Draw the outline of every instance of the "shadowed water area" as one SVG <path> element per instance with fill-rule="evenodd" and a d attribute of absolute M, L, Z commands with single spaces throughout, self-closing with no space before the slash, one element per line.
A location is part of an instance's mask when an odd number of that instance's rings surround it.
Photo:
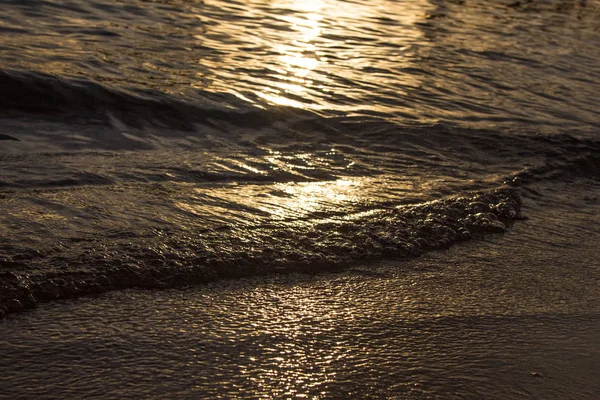
<path fill-rule="evenodd" d="M 211 1 L 0 1 L 0 305 L 3 363 L 0 367 L 11 388 L 9 398 L 221 397 L 402 398 L 550 398 L 595 398 L 600 392 L 587 370 L 598 365 L 598 343 L 591 333 L 598 328 L 598 182 L 600 175 L 600 107 L 600 4 L 596 1 Z M 74 371 L 58 366 L 38 371 L 58 354 L 57 363 L 107 350 L 73 365 L 95 378 L 73 377 L 62 390 L 55 383 Z M 184 332 L 172 340 L 169 354 L 151 350 L 178 325 Z M 191 343 L 212 333 L 217 335 L 208 348 Z M 112 341 L 138 344 L 135 355 Z M 104 331 L 117 320 L 127 324 L 124 330 Z M 562 346 L 571 350 L 544 357 L 548 349 Z M 571 358 L 573 367 L 553 368 L 550 359 L 564 365 Z M 284 361 L 299 348 L 298 364 Z M 502 363 L 489 359 L 506 347 Z M 247 356 L 249 351 L 262 343 L 267 350 Z M 110 293 L 73 302 L 57 301 Z M 115 375 L 99 373 L 111 364 Z M 509 344 L 516 334 L 523 342 Z"/>

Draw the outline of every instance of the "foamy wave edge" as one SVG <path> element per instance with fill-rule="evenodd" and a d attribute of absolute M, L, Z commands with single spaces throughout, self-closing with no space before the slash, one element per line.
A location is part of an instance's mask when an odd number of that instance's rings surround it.
<path fill-rule="evenodd" d="M 315 273 L 341 271 L 359 263 L 373 262 L 384 259 L 399 260 L 415 257 L 429 251 L 447 248 L 451 244 L 487 234 L 505 232 L 515 220 L 520 219 L 521 199 L 517 188 L 500 188 L 463 197 L 448 198 L 420 204 L 371 211 L 338 220 L 317 221 L 309 227 L 299 228 L 265 227 L 260 229 L 212 231 L 194 238 L 169 238 L 158 248 L 123 248 L 118 257 L 108 258 L 104 255 L 87 255 L 74 260 L 70 269 L 29 272 L 23 268 L 0 271 L 0 316 L 32 308 L 41 303 L 57 300 L 74 298 L 130 288 L 159 289 L 186 287 L 221 280 L 279 273 Z M 4 260 L 2 265 L 10 267 L 10 260 Z"/>

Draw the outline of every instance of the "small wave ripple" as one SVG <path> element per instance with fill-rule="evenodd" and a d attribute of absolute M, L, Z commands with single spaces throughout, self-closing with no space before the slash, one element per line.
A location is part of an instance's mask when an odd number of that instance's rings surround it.
<path fill-rule="evenodd" d="M 219 120 L 249 128 L 257 128 L 287 117 L 286 113 L 276 107 L 270 112 L 253 106 L 233 96 L 222 93 L 205 92 L 197 98 L 193 104 L 157 91 L 141 90 L 134 92 L 109 87 L 93 81 L 82 78 L 68 78 L 31 71 L 0 70 L 0 89 L 7 94 L 0 99 L 0 116 L 13 118 L 21 113 L 25 116 L 33 115 L 39 118 L 51 118 L 89 124 L 94 122 L 109 124 L 115 120 L 130 127 L 157 126 L 165 128 L 187 131 L 193 130 L 195 122 L 211 126 L 211 120 Z M 302 110 L 295 110 L 295 114 L 302 114 Z"/>

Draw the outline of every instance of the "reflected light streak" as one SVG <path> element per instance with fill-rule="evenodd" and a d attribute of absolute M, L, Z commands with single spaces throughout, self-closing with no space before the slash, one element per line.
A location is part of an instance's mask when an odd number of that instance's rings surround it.
<path fill-rule="evenodd" d="M 359 199 L 359 189 L 362 183 L 357 179 L 340 179 L 330 182 L 315 182 L 283 183 L 276 185 L 277 188 L 283 196 L 277 196 L 277 207 L 269 206 L 264 206 L 260 209 L 275 216 L 284 218 L 293 216 L 300 217 L 315 212 L 328 209 L 342 209 L 347 205 L 344 203 L 357 202 Z"/>
<path fill-rule="evenodd" d="M 333 181 L 279 183 L 274 185 L 270 190 L 265 190 L 265 185 L 231 185 L 214 188 L 195 188 L 191 190 L 192 196 L 175 202 L 175 206 L 182 211 L 210 221 L 222 219 L 241 225 L 254 224 L 276 220 L 303 219 L 316 212 L 335 213 L 351 208 L 352 204 L 359 202 L 362 197 L 361 191 L 364 184 L 362 177 L 357 179 L 340 179 Z M 311 224 L 310 220 L 298 223 Z"/>
<path fill-rule="evenodd" d="M 305 13 L 302 18 L 294 16 L 281 18 L 290 24 L 293 32 L 290 36 L 288 43 L 280 45 L 278 50 L 284 54 L 280 56 L 280 61 L 285 71 L 279 78 L 283 80 L 291 80 L 290 76 L 305 78 L 315 69 L 319 66 L 319 61 L 314 54 L 315 47 L 311 42 L 320 36 L 321 30 L 319 22 L 323 17 L 322 10 L 324 2 L 317 0 L 309 1 L 275 2 L 274 7 L 291 8 Z M 291 99 L 284 94 L 288 93 L 297 96 L 303 96 L 311 82 L 304 80 L 294 80 L 301 85 L 280 85 L 283 90 L 278 90 L 272 93 L 263 92 L 257 94 L 268 101 L 276 104 L 301 108 L 306 108 L 306 103 Z"/>
<path fill-rule="evenodd" d="M 329 108 L 321 101 L 340 90 L 339 83 L 329 81 L 331 77 L 340 77 L 344 80 L 356 80 L 360 82 L 363 69 L 372 67 L 381 68 L 373 63 L 385 65 L 381 70 L 390 70 L 407 63 L 402 54 L 408 48 L 407 44 L 420 36 L 421 32 L 413 27 L 422 16 L 419 12 L 424 3 L 418 6 L 386 2 L 370 5 L 348 2 L 338 3 L 325 0 L 299 1 L 283 0 L 272 3 L 273 8 L 283 10 L 294 10 L 294 15 L 280 15 L 279 20 L 289 24 L 289 30 L 280 31 L 279 43 L 270 43 L 274 50 L 280 54 L 278 62 L 283 71 L 276 76 L 276 81 L 267 88 L 254 92 L 260 97 L 273 104 L 318 110 Z M 376 44 L 377 40 L 386 41 L 383 37 L 369 37 L 373 45 L 361 41 L 369 34 L 370 18 L 377 18 L 389 14 L 399 22 L 393 26 L 392 41 L 401 45 L 394 58 L 383 57 L 383 47 Z M 368 108 L 376 111 L 382 106 L 362 104 L 358 108 Z M 417 86 L 416 82 L 410 81 L 407 86 Z M 325 30 L 330 37 L 322 36 Z M 392 83 L 397 81 L 403 77 L 397 77 Z M 293 82 L 292 86 L 282 82 Z M 344 60 L 339 65 L 337 60 Z M 389 66 L 392 62 L 396 67 Z"/>
<path fill-rule="evenodd" d="M 195 59 L 201 67 L 191 86 L 213 91 L 230 93 L 260 108 L 270 105 L 280 105 L 317 111 L 332 110 L 348 113 L 364 112 L 402 113 L 413 108 L 401 102 L 394 104 L 395 98 L 409 95 L 408 88 L 418 87 L 423 83 L 418 74 L 402 72 L 404 68 L 418 68 L 419 54 L 429 43 L 418 23 L 423 20 L 432 6 L 429 1 L 400 2 L 385 0 L 378 2 L 323 0 L 251 0 L 232 6 L 230 11 L 243 18 L 214 24 L 209 15 L 196 14 L 201 20 L 210 22 L 203 31 L 194 36 L 202 47 L 211 51 L 203 57 Z M 228 8 L 226 1 L 213 0 L 215 6 Z"/>

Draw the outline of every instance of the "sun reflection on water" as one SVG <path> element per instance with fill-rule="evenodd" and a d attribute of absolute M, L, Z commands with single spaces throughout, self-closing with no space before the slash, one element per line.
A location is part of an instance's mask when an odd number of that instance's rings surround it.
<path fill-rule="evenodd" d="M 352 97 L 351 93 L 340 93 L 343 83 L 352 80 L 359 84 L 365 68 L 391 72 L 391 68 L 400 67 L 408 62 L 401 54 L 408 49 L 411 41 L 419 40 L 421 33 L 414 25 L 425 14 L 421 3 L 411 6 L 389 2 L 384 2 L 368 7 L 364 4 L 345 2 L 341 5 L 327 0 L 317 1 L 280 0 L 268 5 L 274 10 L 286 10 L 276 18 L 286 26 L 277 30 L 277 35 L 267 42 L 277 56 L 274 81 L 266 81 L 262 88 L 254 91 L 255 95 L 273 104 L 316 110 L 331 108 L 330 99 L 332 94 Z M 383 38 L 378 34 L 372 37 L 376 22 L 383 15 L 391 15 L 390 38 Z M 388 45 L 396 49 L 394 58 L 378 56 L 377 52 L 389 52 Z M 361 103 L 360 108 L 377 110 L 380 106 Z M 405 82 L 413 87 L 417 82 Z"/>
<path fill-rule="evenodd" d="M 347 207 L 348 203 L 357 202 L 360 198 L 358 193 L 361 183 L 359 179 L 339 179 L 334 181 L 287 183 L 277 184 L 276 187 L 279 191 L 280 195 L 277 201 L 279 206 L 277 207 L 261 207 L 261 209 L 277 217 L 284 217 L 292 215 L 305 215 L 323 210 L 336 208 L 341 209 Z"/>
<path fill-rule="evenodd" d="M 361 176 L 355 177 L 346 177 L 342 172 L 353 164 L 352 160 L 346 159 L 332 148 L 326 152 L 317 154 L 309 152 L 290 154 L 283 154 L 279 151 L 271 151 L 261 159 L 242 161 L 224 159 L 212 164 L 215 168 L 239 175 L 239 180 L 217 185 L 192 185 L 186 196 L 175 203 L 181 211 L 211 221 L 219 221 L 244 225 L 249 225 L 286 220 L 308 220 L 318 214 L 324 217 L 347 213 L 357 204 L 362 202 L 368 191 L 379 185 L 370 178 Z M 323 169 L 336 169 L 340 174 L 338 178 L 316 179 L 311 175 L 320 174 Z M 245 177 L 266 179 L 268 183 L 245 181 Z M 278 181 L 278 177 L 297 177 L 297 179 Z"/>
<path fill-rule="evenodd" d="M 213 70 L 214 74 L 206 88 L 212 91 L 225 91 L 257 106 L 278 105 L 314 110 L 335 110 L 354 116 L 356 112 L 386 112 L 388 106 L 407 93 L 406 88 L 420 85 L 416 74 L 402 74 L 401 69 L 415 67 L 414 47 L 427 45 L 419 24 L 432 6 L 428 1 L 398 2 L 384 0 L 373 3 L 325 0 L 254 0 L 231 4 L 214 0 L 206 10 L 226 8 L 232 19 L 226 24 L 210 19 L 210 13 L 197 14 L 208 29 L 195 37 L 203 47 L 216 49 L 215 55 L 198 59 L 198 63 Z M 238 223 L 245 219 L 256 221 L 259 214 L 261 220 L 303 219 L 320 212 L 331 214 L 347 212 L 364 199 L 364 194 L 375 189 L 374 180 L 364 177 L 346 178 L 357 166 L 343 156 L 292 150 L 284 154 L 264 148 L 269 153 L 252 162 L 242 161 L 234 165 L 226 159 L 222 162 L 230 167 L 228 173 L 241 175 L 240 184 L 215 188 L 198 188 L 197 202 L 186 209 L 200 216 L 207 198 L 224 200 L 232 209 L 223 211 L 230 216 L 239 215 Z M 393 105 L 394 113 L 403 107 Z M 251 178 L 244 182 L 245 173 Z"/>
<path fill-rule="evenodd" d="M 282 81 L 290 83 L 281 83 L 276 87 L 269 87 L 258 93 L 259 97 L 276 104 L 301 108 L 305 107 L 304 102 L 292 99 L 289 97 L 303 98 L 308 88 L 312 83 L 310 76 L 311 72 L 317 68 L 320 62 L 317 58 L 315 52 L 316 48 L 312 41 L 319 37 L 321 30 L 320 22 L 323 17 L 322 13 L 323 1 L 283 1 L 274 3 L 274 7 L 297 9 L 302 16 L 282 16 L 281 19 L 289 24 L 290 35 L 286 42 L 276 45 L 275 49 L 280 53 L 279 61 L 283 69 L 279 77 Z"/>
<path fill-rule="evenodd" d="M 193 194 L 184 201 L 177 202 L 176 206 L 181 210 L 199 217 L 212 219 L 217 218 L 239 223 L 243 225 L 280 220 L 287 220 L 291 219 L 302 220 L 316 213 L 335 214 L 348 209 L 362 199 L 361 188 L 366 183 L 364 178 L 343 178 L 333 181 L 301 182 L 280 183 L 267 187 L 259 184 L 251 185 L 231 185 L 214 188 L 195 188 L 191 190 Z"/>
<path fill-rule="evenodd" d="M 320 111 L 350 112 L 372 110 L 393 114 L 406 105 L 396 102 L 399 96 L 411 95 L 407 90 L 429 82 L 417 73 L 402 73 L 404 68 L 420 69 L 430 41 L 422 27 L 435 5 L 427 0 L 404 2 L 382 0 L 374 2 L 333 0 L 250 0 L 244 1 L 206 0 L 202 1 L 159 1 L 137 2 L 145 12 L 134 17 L 123 4 L 109 11 L 93 6 L 64 10 L 44 6 L 47 23 L 32 27 L 33 20 L 23 20 L 18 11 L 7 10 L 7 29 L 21 29 L 19 23 L 40 34 L 9 35 L 3 38 L 8 52 L 4 59 L 6 67 L 90 78 L 112 87 L 155 89 L 192 100 L 206 100 L 203 92 L 232 94 L 259 107 L 276 104 Z M 96 34 L 77 33 L 80 26 Z M 111 40 L 105 40 L 103 35 L 110 35 Z"/>

